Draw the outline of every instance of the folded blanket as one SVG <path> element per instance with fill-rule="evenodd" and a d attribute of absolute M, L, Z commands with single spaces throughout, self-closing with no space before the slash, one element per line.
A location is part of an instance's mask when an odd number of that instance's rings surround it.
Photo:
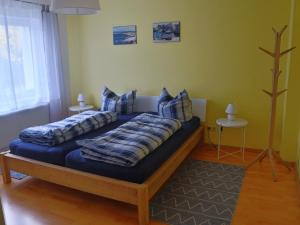
<path fill-rule="evenodd" d="M 89 132 L 97 129 L 117 120 L 117 114 L 113 112 L 103 112 L 95 111 L 89 110 L 76 115 L 74 115 L 63 120 L 45 125 L 28 128 L 22 131 L 19 136 L 22 141 L 32 143 L 49 146 L 54 146 L 65 142 L 74 138 L 78 136 Z"/>
<path fill-rule="evenodd" d="M 106 133 L 98 138 L 81 140 L 77 141 L 78 145 L 82 146 L 81 150 L 81 154 L 83 158 L 129 167 L 133 167 L 142 159 L 153 151 L 171 136 L 181 127 L 181 122 L 175 119 L 164 118 L 154 115 L 145 113 L 136 117 L 119 127 Z"/>

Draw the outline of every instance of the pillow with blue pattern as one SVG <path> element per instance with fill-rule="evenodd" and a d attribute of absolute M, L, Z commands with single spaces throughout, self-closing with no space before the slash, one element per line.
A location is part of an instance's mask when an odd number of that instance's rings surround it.
<path fill-rule="evenodd" d="M 136 90 L 133 90 L 120 96 L 119 96 L 114 92 L 109 89 L 110 88 L 105 87 L 102 93 L 102 98 L 101 111 L 107 111 L 116 112 L 123 115 L 125 114 L 129 114 L 133 112 L 134 103 L 136 98 Z"/>
<path fill-rule="evenodd" d="M 192 103 L 186 90 L 184 90 L 177 95 L 176 97 L 172 97 L 169 93 L 166 88 L 163 88 L 159 97 L 158 104 L 158 111 L 159 115 L 163 117 L 177 119 L 182 122 L 185 122 L 191 120 L 193 116 L 192 113 Z"/>

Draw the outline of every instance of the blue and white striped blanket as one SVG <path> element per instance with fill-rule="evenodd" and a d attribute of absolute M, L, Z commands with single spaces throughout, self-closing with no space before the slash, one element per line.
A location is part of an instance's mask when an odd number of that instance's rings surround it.
<path fill-rule="evenodd" d="M 155 115 L 144 113 L 134 118 L 128 122 L 113 130 L 106 133 L 98 138 L 81 140 L 77 141 L 78 145 L 82 146 L 81 150 L 81 154 L 84 158 L 127 167 L 133 167 L 142 159 L 153 151 L 177 131 L 181 126 L 181 122 L 175 119 L 163 118 Z"/>
<path fill-rule="evenodd" d="M 89 132 L 97 129 L 117 120 L 117 114 L 113 112 L 103 112 L 89 110 L 76 115 L 74 115 L 63 120 L 45 125 L 28 128 L 22 131 L 19 136 L 22 141 L 27 142 L 34 143 L 39 145 L 54 146 L 63 143 L 74 138 L 78 136 Z"/>

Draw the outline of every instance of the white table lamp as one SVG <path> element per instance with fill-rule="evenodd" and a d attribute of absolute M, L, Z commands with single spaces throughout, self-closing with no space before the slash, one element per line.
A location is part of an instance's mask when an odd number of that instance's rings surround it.
<path fill-rule="evenodd" d="M 54 12 L 58 14 L 75 15 L 87 15 L 96 14 L 100 11 L 100 7 L 99 0 L 52 0 L 52 5 L 51 3 L 50 11 Z"/>
<path fill-rule="evenodd" d="M 78 96 L 77 100 L 78 100 L 80 107 L 85 107 L 86 106 L 85 101 L 85 97 L 81 92 Z"/>
<path fill-rule="evenodd" d="M 228 104 L 228 106 L 227 106 L 225 111 L 227 114 L 228 121 L 229 120 L 234 120 L 235 118 L 236 110 L 234 104 Z"/>

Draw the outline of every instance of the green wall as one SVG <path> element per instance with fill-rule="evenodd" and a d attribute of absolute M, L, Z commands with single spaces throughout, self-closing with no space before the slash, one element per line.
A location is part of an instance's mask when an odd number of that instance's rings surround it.
<path fill-rule="evenodd" d="M 270 98 L 262 93 L 260 89 L 268 89 L 271 85 L 271 75 L 272 59 L 258 50 L 257 46 L 262 46 L 268 49 L 273 50 L 273 35 L 271 27 L 279 29 L 284 25 L 290 23 L 290 1 L 276 0 L 214 0 L 191 0 L 187 1 L 177 0 L 101 0 L 102 12 L 95 16 L 69 17 L 68 24 L 70 54 L 71 88 L 74 104 L 79 91 L 87 95 L 89 102 L 99 106 L 99 91 L 105 85 L 118 92 L 122 92 L 132 89 L 138 89 L 138 95 L 159 95 L 161 88 L 165 85 L 174 95 L 185 87 L 193 98 L 205 98 L 209 100 L 207 115 L 207 125 L 214 125 L 217 118 L 225 116 L 224 110 L 228 103 L 233 102 L 237 105 L 239 116 L 249 120 L 249 126 L 247 132 L 247 147 L 256 148 L 262 148 L 266 147 Z M 181 22 L 182 39 L 180 43 L 157 44 L 152 42 L 152 23 L 162 21 L 177 21 Z M 138 45 L 115 46 L 112 43 L 112 27 L 118 25 L 137 25 Z M 296 150 L 288 148 L 284 149 L 281 141 L 284 134 L 282 127 L 285 123 L 284 98 L 279 101 L 276 135 L 276 147 L 282 149 L 282 154 L 286 160 L 296 160 Z M 237 130 L 225 132 L 224 144 L 236 146 L 240 144 L 240 135 Z M 289 29 L 284 36 L 283 49 L 288 47 Z M 287 71 L 288 62 L 285 57 L 281 64 L 283 72 Z M 280 83 L 281 89 L 286 85 L 283 78 Z"/>

